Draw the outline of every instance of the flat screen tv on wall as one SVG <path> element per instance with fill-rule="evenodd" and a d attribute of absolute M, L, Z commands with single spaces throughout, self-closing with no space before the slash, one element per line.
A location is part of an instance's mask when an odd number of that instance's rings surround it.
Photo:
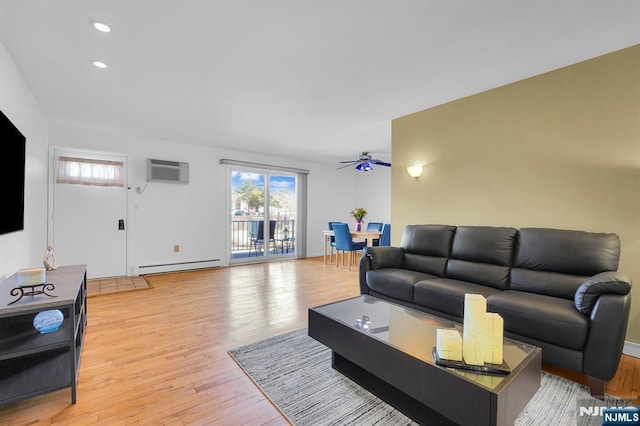
<path fill-rule="evenodd" d="M 4 164 L 0 168 L 0 180 L 3 184 L 0 190 L 0 203 L 3 208 L 0 217 L 0 234 L 6 234 L 24 229 L 24 197 L 25 175 L 25 159 L 26 139 L 4 113 L 0 110 L 0 151 L 2 155 Z"/>

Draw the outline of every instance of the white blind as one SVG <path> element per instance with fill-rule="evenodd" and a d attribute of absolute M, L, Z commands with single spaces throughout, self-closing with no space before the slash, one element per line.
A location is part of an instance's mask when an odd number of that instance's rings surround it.
<path fill-rule="evenodd" d="M 56 183 L 65 184 L 74 184 L 98 186 L 107 186 L 124 187 L 124 182 L 123 163 L 118 161 L 111 161 L 85 158 L 67 157 L 59 156 L 56 177 Z"/>

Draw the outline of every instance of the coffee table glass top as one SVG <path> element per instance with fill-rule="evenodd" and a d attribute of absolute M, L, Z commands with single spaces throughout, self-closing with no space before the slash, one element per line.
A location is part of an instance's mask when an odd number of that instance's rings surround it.
<path fill-rule="evenodd" d="M 455 328 L 462 334 L 462 325 L 396 304 L 366 295 L 356 297 L 313 308 L 316 312 L 386 343 L 401 351 L 425 362 L 436 365 L 431 352 L 436 345 L 436 330 L 440 328 Z M 504 384 L 524 360 L 534 352 L 537 348 L 531 345 L 504 338 L 503 357 L 513 373 L 505 376 L 477 373 L 466 370 L 456 369 L 446 369 L 451 372 L 492 390 Z"/>

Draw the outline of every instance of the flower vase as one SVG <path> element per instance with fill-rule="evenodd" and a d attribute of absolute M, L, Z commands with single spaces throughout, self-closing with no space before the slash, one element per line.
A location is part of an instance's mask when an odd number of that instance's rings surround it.
<path fill-rule="evenodd" d="M 355 231 L 357 232 L 361 232 L 362 230 L 362 221 L 356 221 L 355 227 Z"/>

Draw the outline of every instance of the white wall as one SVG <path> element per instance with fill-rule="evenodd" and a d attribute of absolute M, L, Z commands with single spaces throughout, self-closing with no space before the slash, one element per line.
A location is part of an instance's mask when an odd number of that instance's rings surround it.
<path fill-rule="evenodd" d="M 323 252 L 323 231 L 330 220 L 354 221 L 347 213 L 355 207 L 366 207 L 371 212 L 368 219 L 390 221 L 390 174 L 387 168 L 378 168 L 372 173 L 357 173 L 349 169 L 337 170 L 335 166 L 223 149 L 183 144 L 57 123 L 50 125 L 1 42 L 0 42 L 0 108 L 26 137 L 25 230 L 0 236 L 0 280 L 21 269 L 40 266 L 47 242 L 48 229 L 47 204 L 49 147 L 64 148 L 121 154 L 129 157 L 128 227 L 128 256 L 129 274 L 138 265 L 205 260 L 219 258 L 226 262 L 225 223 L 228 219 L 226 203 L 226 166 L 218 164 L 221 157 L 311 170 L 308 178 L 307 257 L 321 256 Z M 142 195 L 135 192 L 135 187 L 146 185 L 145 172 L 146 157 L 188 162 L 190 166 L 190 183 L 186 185 L 150 183 Z M 173 253 L 173 244 L 181 244 L 180 253 Z"/>
<path fill-rule="evenodd" d="M 353 171 L 338 171 L 332 166 L 237 151 L 177 143 L 53 123 L 50 144 L 55 147 L 125 154 L 129 159 L 128 228 L 128 256 L 129 274 L 133 273 L 133 266 L 142 265 L 198 261 L 220 258 L 226 263 L 225 224 L 228 219 L 226 166 L 218 164 L 221 158 L 263 163 L 311 170 L 308 178 L 307 257 L 320 256 L 323 252 L 322 230 L 326 229 L 328 220 L 352 221 L 347 212 L 357 206 L 372 207 L 377 217 L 388 219 L 390 208 L 390 174 L 357 173 Z M 135 192 L 137 187 L 145 187 L 145 158 L 153 158 L 189 162 L 191 181 L 186 185 L 150 182 L 142 194 Z M 180 244 L 180 253 L 173 253 L 173 244 Z"/>
<path fill-rule="evenodd" d="M 47 122 L 40 108 L 17 70 L 4 46 L 0 41 L 0 108 L 26 138 L 25 203 L 25 227 L 23 231 L 0 235 L 0 279 L 5 278 L 19 269 L 42 266 L 42 261 L 46 246 L 47 177 L 48 133 Z M 8 165 L 12 159 L 3 158 L 4 166 Z M 2 204 L 4 210 L 12 207 Z M 0 190 L 0 204 L 3 197 Z"/>

